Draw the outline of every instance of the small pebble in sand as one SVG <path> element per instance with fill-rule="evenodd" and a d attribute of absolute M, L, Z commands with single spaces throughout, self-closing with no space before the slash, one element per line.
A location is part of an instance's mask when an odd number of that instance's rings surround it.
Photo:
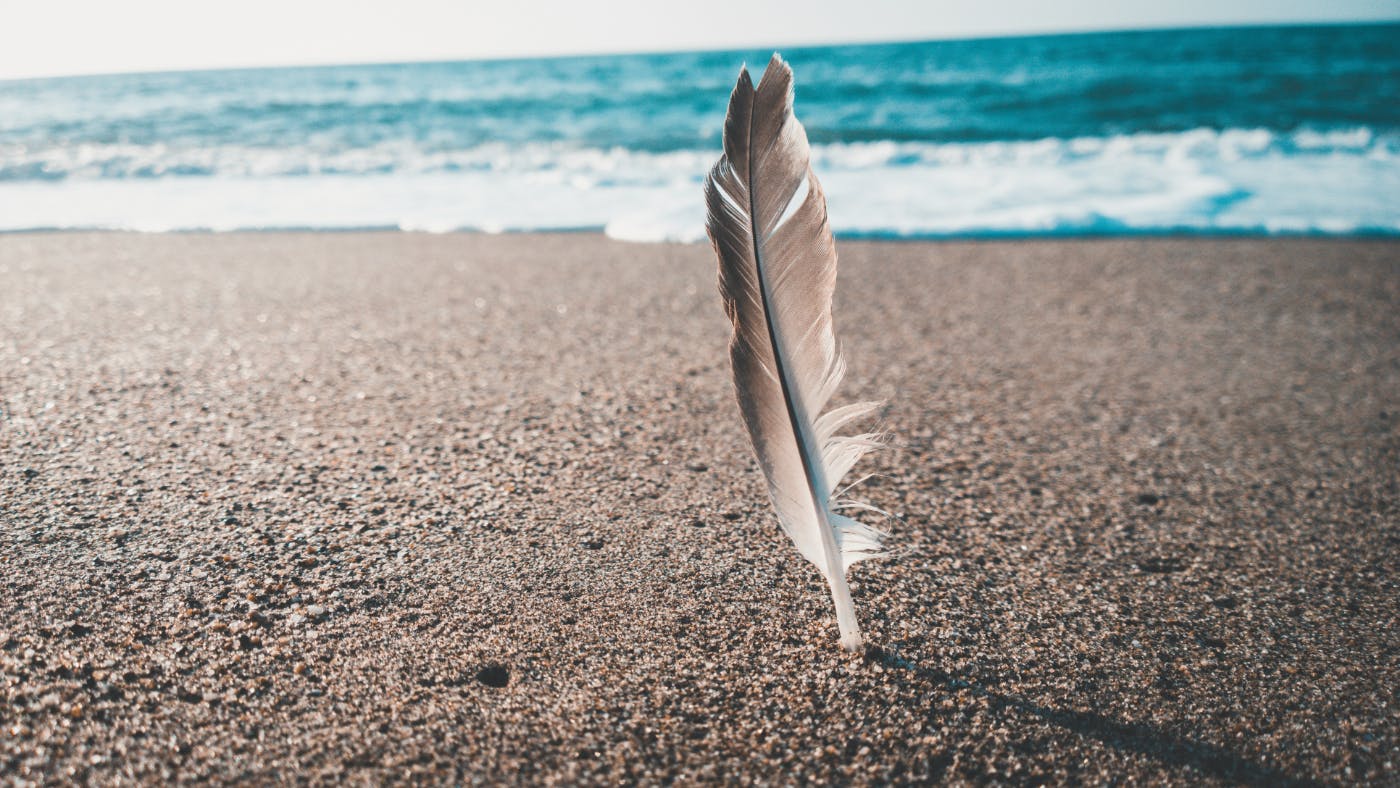
<path fill-rule="evenodd" d="M 477 681 L 484 685 L 496 688 L 502 688 L 508 686 L 510 679 L 510 675 L 508 669 L 501 665 L 494 664 L 485 666 L 479 670 L 476 676 Z"/>

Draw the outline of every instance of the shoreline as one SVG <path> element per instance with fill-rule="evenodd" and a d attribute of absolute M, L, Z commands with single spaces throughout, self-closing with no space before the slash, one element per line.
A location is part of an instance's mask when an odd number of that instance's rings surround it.
<path fill-rule="evenodd" d="M 1117 240 L 1217 241 L 1222 240 L 1260 241 L 1283 241 L 1304 240 L 1327 241 L 1400 242 L 1400 228 L 1377 228 L 1340 232 L 1317 230 L 1277 231 L 1172 228 L 1160 229 L 1090 231 L 1071 229 L 1056 232 L 1015 230 L 937 234 L 906 234 L 871 232 L 838 232 L 834 236 L 838 242 L 898 243 L 919 244 L 991 242 L 1083 242 Z M 397 234 L 409 236 L 513 236 L 594 235 L 622 243 L 648 245 L 709 245 L 708 239 L 686 240 L 647 240 L 610 236 L 603 226 L 493 230 L 467 227 L 448 230 L 406 229 L 392 224 L 342 227 L 285 227 L 221 229 L 199 228 L 164 230 L 145 230 L 125 228 L 82 228 L 41 227 L 0 230 L 0 235 L 99 235 L 182 236 Z"/>
<path fill-rule="evenodd" d="M 898 781 L 1388 782 L 1400 743 L 1392 696 L 1400 676 L 1395 567 L 1400 550 L 1400 241 L 1356 238 L 1137 238 L 843 242 L 834 318 L 850 370 L 834 404 L 879 398 L 892 445 L 861 464 L 863 498 L 890 512 L 898 558 L 859 564 L 849 573 L 858 616 L 873 647 L 863 658 L 841 655 L 825 585 L 779 532 L 735 408 L 709 245 L 620 243 L 596 234 L 392 233 L 0 233 L 0 773 L 24 780 L 390 781 Z"/>

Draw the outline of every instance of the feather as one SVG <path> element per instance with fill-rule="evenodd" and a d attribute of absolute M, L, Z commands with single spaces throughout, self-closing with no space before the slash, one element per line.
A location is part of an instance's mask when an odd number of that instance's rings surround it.
<path fill-rule="evenodd" d="M 843 649 L 859 650 L 862 640 L 845 573 L 854 562 L 881 555 L 885 533 L 839 513 L 850 504 L 836 493 L 844 476 L 878 442 L 874 434 L 840 437 L 837 431 L 880 406 L 868 401 L 824 411 L 845 369 L 834 336 L 831 312 L 838 260 L 827 217 L 824 193 L 809 164 L 810 151 L 804 128 L 792 113 L 792 71 L 775 53 L 756 89 L 744 68 L 732 93 L 723 131 L 723 155 L 706 178 L 707 228 L 719 261 L 719 289 L 734 330 L 730 350 L 737 399 L 780 524 L 802 556 L 815 565 L 830 585 Z"/>

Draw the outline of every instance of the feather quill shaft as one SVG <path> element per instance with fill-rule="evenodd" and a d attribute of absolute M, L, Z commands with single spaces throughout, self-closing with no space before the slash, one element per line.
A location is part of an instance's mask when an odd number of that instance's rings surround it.
<path fill-rule="evenodd" d="M 809 163 L 810 150 L 804 129 L 792 111 L 792 72 L 776 53 L 756 88 L 744 68 L 732 93 L 724 127 L 724 153 L 706 179 L 707 228 L 719 261 L 719 289 L 734 330 L 730 351 L 736 395 L 782 529 L 829 583 L 844 649 L 859 650 L 862 640 L 845 573 L 853 562 L 880 555 L 884 533 L 838 513 L 851 504 L 835 491 L 851 467 L 878 442 L 871 434 L 840 438 L 836 431 L 878 407 L 879 403 L 859 403 L 824 411 L 845 370 L 834 337 L 831 315 L 837 261 L 823 193 Z"/>

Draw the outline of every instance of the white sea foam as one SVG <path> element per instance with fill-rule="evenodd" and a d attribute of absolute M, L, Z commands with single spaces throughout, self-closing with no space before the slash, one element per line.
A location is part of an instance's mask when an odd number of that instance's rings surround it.
<path fill-rule="evenodd" d="M 703 238 L 701 183 L 717 152 L 693 150 L 658 153 L 539 144 L 438 150 L 401 141 L 352 149 L 223 147 L 96 145 L 0 148 L 0 231 L 45 228 L 102 228 L 139 230 L 393 227 L 429 231 L 476 230 L 603 229 L 614 238 L 693 241 Z M 1400 138 L 1363 128 L 1278 134 L 1260 128 L 1025 141 L 946 144 L 878 142 L 815 146 L 812 163 L 825 185 L 835 230 L 850 235 L 929 237 L 964 234 L 1200 231 L 1207 232 L 1400 233 Z"/>

